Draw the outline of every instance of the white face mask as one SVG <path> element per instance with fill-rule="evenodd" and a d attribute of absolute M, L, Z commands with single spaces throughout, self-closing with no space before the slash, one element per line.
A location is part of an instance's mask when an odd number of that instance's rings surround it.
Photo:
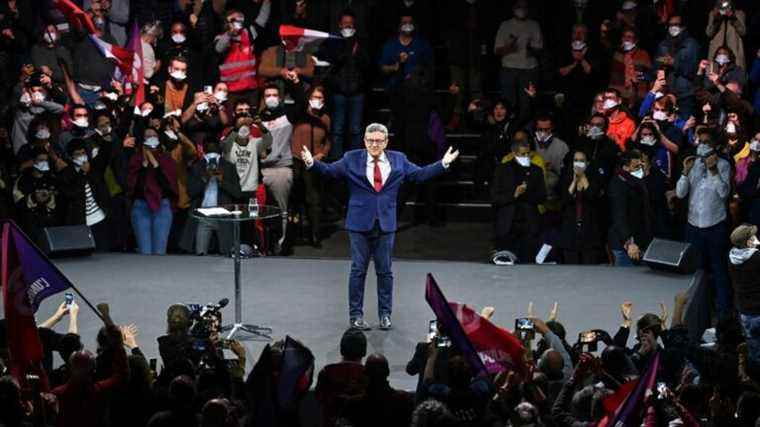
<path fill-rule="evenodd" d="M 639 179 L 642 179 L 644 176 L 644 171 L 641 167 L 630 173 L 630 174 L 635 177 Z"/>
<path fill-rule="evenodd" d="M 714 149 L 710 146 L 704 143 L 700 143 L 697 147 L 697 155 L 701 157 L 705 157 L 712 153 Z"/>
<path fill-rule="evenodd" d="M 100 102 L 97 102 L 94 106 L 93 108 L 97 111 L 101 111 L 106 109 L 107 107 L 104 103 Z"/>
<path fill-rule="evenodd" d="M 356 31 L 354 30 L 356 29 L 348 27 L 340 30 L 341 34 L 344 38 L 350 38 L 354 36 Z"/>
<path fill-rule="evenodd" d="M 280 102 L 279 97 L 275 96 L 269 96 L 265 98 L 265 103 L 266 107 L 270 109 L 274 109 L 278 107 Z"/>
<path fill-rule="evenodd" d="M 46 128 L 38 128 L 38 129 L 35 134 L 35 137 L 40 140 L 45 140 L 49 139 L 51 135 L 49 130 Z"/>
<path fill-rule="evenodd" d="M 91 155 L 93 159 L 96 158 L 99 152 L 99 148 L 97 147 L 96 147 L 92 149 L 91 154 Z"/>
<path fill-rule="evenodd" d="M 652 118 L 657 121 L 662 121 L 667 120 L 668 117 L 666 112 L 662 111 L 656 111 L 652 113 Z"/>
<path fill-rule="evenodd" d="M 665 94 L 659 91 L 658 91 L 656 92 L 655 93 L 655 98 L 656 100 L 662 98 L 664 95 Z"/>
<path fill-rule="evenodd" d="M 45 94 L 41 93 L 43 92 L 36 91 L 34 92 L 33 92 L 31 97 L 33 101 L 39 103 L 43 102 L 46 98 Z"/>
<path fill-rule="evenodd" d="M 77 119 L 73 121 L 73 124 L 78 127 L 83 129 L 88 127 L 89 126 L 89 122 L 87 118 L 77 118 Z"/>
<path fill-rule="evenodd" d="M 760 246 L 760 240 L 756 237 L 758 236 L 754 236 L 750 239 L 749 246 L 749 247 L 754 248 Z"/>
<path fill-rule="evenodd" d="M 537 141 L 542 142 L 546 142 L 550 140 L 552 136 L 552 132 L 540 131 L 536 133 L 536 137 Z"/>
<path fill-rule="evenodd" d="M 731 62 L 729 56 L 725 54 L 720 54 L 716 56 L 715 61 L 717 63 L 720 65 L 724 65 L 729 63 Z"/>
<path fill-rule="evenodd" d="M 50 33 L 46 32 L 43 36 L 44 41 L 49 44 L 55 43 L 54 42 L 58 39 L 57 34 L 53 33 Z"/>
<path fill-rule="evenodd" d="M 634 1 L 626 0 L 622 5 L 621 9 L 624 11 L 630 11 L 636 8 L 637 7 L 637 3 Z"/>
<path fill-rule="evenodd" d="M 604 132 L 602 128 L 597 126 L 593 126 L 589 128 L 587 132 L 587 136 L 592 139 L 597 139 L 601 138 L 604 134 Z"/>
<path fill-rule="evenodd" d="M 400 28 L 402 33 L 409 35 L 410 34 L 414 32 L 415 26 L 412 24 L 402 24 Z"/>
<path fill-rule="evenodd" d="M 243 22 L 238 21 L 234 21 L 236 22 L 233 22 L 232 27 L 235 31 L 239 31 L 243 29 Z"/>
<path fill-rule="evenodd" d="M 27 106 L 31 105 L 32 99 L 29 93 L 25 92 L 21 95 L 20 100 L 20 102 L 26 106 L 29 107 Z"/>
<path fill-rule="evenodd" d="M 171 36 L 172 41 L 177 44 L 180 44 L 186 41 L 186 36 L 183 34 L 176 34 L 176 33 Z"/>
<path fill-rule="evenodd" d="M 146 117 L 150 115 L 152 112 L 153 111 L 152 108 L 148 108 L 146 109 L 141 111 L 141 113 L 142 117 Z"/>
<path fill-rule="evenodd" d="M 49 163 L 46 161 L 38 161 L 33 164 L 34 168 L 40 172 L 46 172 L 50 170 Z"/>
<path fill-rule="evenodd" d="M 636 42 L 624 41 L 622 45 L 623 46 L 623 50 L 627 52 L 633 50 L 636 46 Z"/>
<path fill-rule="evenodd" d="M 515 158 L 518 163 L 519 164 L 523 167 L 527 167 L 530 166 L 530 158 L 526 156 L 516 156 Z"/>
<path fill-rule="evenodd" d="M 214 96 L 219 103 L 221 103 L 225 102 L 228 98 L 227 92 L 221 91 L 216 91 L 214 94 Z"/>
<path fill-rule="evenodd" d="M 73 158 L 72 161 L 76 166 L 80 167 L 85 163 L 89 160 L 88 159 L 86 155 L 81 155 Z"/>
<path fill-rule="evenodd" d="M 574 160 L 573 165 L 574 168 L 579 170 L 580 171 L 585 171 L 586 167 L 586 162 L 584 161 L 575 161 Z"/>
<path fill-rule="evenodd" d="M 186 77 L 186 73 L 183 71 L 175 70 L 170 73 L 170 76 L 175 80 L 179 81 L 183 81 Z"/>
<path fill-rule="evenodd" d="M 112 130 L 111 126 L 107 126 L 100 128 L 96 128 L 95 131 L 101 136 L 105 136 L 110 135 Z"/>
<path fill-rule="evenodd" d="M 210 162 L 218 160 L 220 158 L 220 154 L 218 153 L 208 153 L 204 156 L 208 163 L 209 162 Z"/>
<path fill-rule="evenodd" d="M 750 150 L 754 152 L 760 152 L 760 141 L 753 139 L 750 144 Z"/>
<path fill-rule="evenodd" d="M 202 102 L 197 105 L 196 108 L 197 111 L 202 113 L 208 110 L 209 108 L 208 103 L 206 102 Z"/>
<path fill-rule="evenodd" d="M 640 142 L 642 145 L 651 146 L 655 145 L 656 141 L 655 137 L 651 136 L 645 136 L 641 138 Z"/>
<path fill-rule="evenodd" d="M 582 41 L 578 40 L 576 40 L 572 42 L 571 45 L 572 50 L 577 51 L 581 51 L 586 48 L 586 43 Z"/>
<path fill-rule="evenodd" d="M 603 108 L 606 110 L 610 110 L 613 109 L 618 106 L 618 103 L 614 100 L 610 99 L 606 99 L 603 104 Z"/>
<path fill-rule="evenodd" d="M 321 110 L 324 104 L 323 101 L 316 99 L 312 99 L 310 100 L 309 101 L 309 107 L 315 110 Z"/>
<path fill-rule="evenodd" d="M 170 129 L 168 129 L 164 131 L 164 133 L 169 139 L 173 140 L 177 140 L 178 138 L 178 137 L 174 131 Z"/>
<path fill-rule="evenodd" d="M 736 125 L 732 122 L 728 122 L 725 128 L 727 134 L 733 134 L 737 133 L 737 129 Z"/>
<path fill-rule="evenodd" d="M 674 26 L 676 25 L 672 26 L 669 26 L 668 31 L 671 37 L 677 37 L 681 34 L 682 30 L 680 26 Z"/>
<path fill-rule="evenodd" d="M 158 137 L 154 136 L 153 136 L 146 138 L 144 142 L 144 146 L 148 148 L 153 149 L 157 148 L 159 145 L 159 141 Z"/>

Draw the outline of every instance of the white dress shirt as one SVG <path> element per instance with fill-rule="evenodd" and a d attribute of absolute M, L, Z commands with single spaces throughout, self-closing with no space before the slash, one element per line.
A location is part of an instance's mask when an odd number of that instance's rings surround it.
<path fill-rule="evenodd" d="M 697 160 L 689 173 L 688 177 L 683 175 L 679 179 L 676 186 L 676 196 L 683 200 L 688 194 L 689 198 L 688 219 L 689 224 L 698 228 L 707 228 L 718 224 L 727 217 L 726 202 L 730 192 L 730 163 L 724 159 L 719 159 L 717 164 L 719 173 L 714 175 L 707 170 L 703 160 Z"/>
<path fill-rule="evenodd" d="M 382 182 L 384 186 L 391 172 L 391 166 L 389 160 L 384 152 L 378 157 L 378 163 L 382 178 Z M 375 165 L 374 158 L 368 153 L 366 172 L 370 185 L 374 187 L 374 169 Z"/>

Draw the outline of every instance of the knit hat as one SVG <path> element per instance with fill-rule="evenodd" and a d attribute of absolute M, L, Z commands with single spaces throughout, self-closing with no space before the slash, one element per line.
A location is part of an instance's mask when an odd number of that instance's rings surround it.
<path fill-rule="evenodd" d="M 734 229 L 730 236 L 730 239 L 733 246 L 740 248 L 746 248 L 746 243 L 752 236 L 756 235 L 757 231 L 757 227 L 753 225 L 747 224 L 742 224 Z"/>

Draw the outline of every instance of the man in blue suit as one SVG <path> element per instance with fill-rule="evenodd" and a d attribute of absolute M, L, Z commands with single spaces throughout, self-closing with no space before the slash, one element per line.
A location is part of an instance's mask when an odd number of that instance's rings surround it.
<path fill-rule="evenodd" d="M 391 328 L 392 294 L 393 282 L 392 269 L 392 252 L 397 224 L 396 211 L 399 188 L 404 181 L 423 182 L 443 173 L 460 153 L 449 148 L 442 160 L 421 168 L 410 162 L 402 152 L 384 151 L 388 143 L 388 130 L 383 124 L 372 123 L 366 128 L 364 139 L 366 150 L 359 149 L 346 152 L 340 160 L 330 164 L 315 161 L 305 145 L 301 156 L 308 169 L 312 167 L 321 174 L 347 181 L 350 195 L 346 224 L 350 240 L 352 261 L 349 282 L 349 310 L 350 326 L 364 330 L 371 329 L 363 319 L 363 306 L 365 281 L 369 260 L 373 258 L 377 277 L 380 329 L 387 330 Z"/>

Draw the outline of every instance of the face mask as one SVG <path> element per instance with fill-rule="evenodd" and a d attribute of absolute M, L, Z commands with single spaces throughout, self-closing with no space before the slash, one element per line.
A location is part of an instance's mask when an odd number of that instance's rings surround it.
<path fill-rule="evenodd" d="M 140 114 L 141 114 L 142 117 L 148 117 L 152 112 L 153 111 L 152 108 L 147 108 L 149 109 L 142 110 Z"/>
<path fill-rule="evenodd" d="M 730 59 L 728 55 L 724 54 L 720 54 L 716 56 L 715 62 L 719 64 L 720 65 L 724 65 L 730 63 Z"/>
<path fill-rule="evenodd" d="M 610 99 L 606 99 L 603 104 L 603 108 L 606 110 L 611 110 L 618 106 L 618 103 L 614 100 Z"/>
<path fill-rule="evenodd" d="M 31 105 L 32 99 L 29 93 L 25 92 L 21 95 L 20 100 L 20 102 L 26 106 L 29 107 L 27 106 Z"/>
<path fill-rule="evenodd" d="M 636 8 L 637 7 L 637 3 L 634 1 L 632 1 L 628 0 L 630 1 L 625 1 L 622 6 L 622 10 L 625 11 L 630 11 Z"/>
<path fill-rule="evenodd" d="M 656 141 L 655 137 L 651 136 L 645 136 L 641 138 L 640 142 L 642 145 L 651 146 L 655 145 Z"/>
<path fill-rule="evenodd" d="M 756 247 L 760 246 L 760 240 L 756 237 L 758 236 L 753 236 L 750 240 L 749 247 L 755 248 Z"/>
<path fill-rule="evenodd" d="M 704 143 L 700 143 L 697 148 L 697 155 L 701 157 L 705 157 L 713 152 L 713 148 L 710 146 Z"/>
<path fill-rule="evenodd" d="M 94 104 L 93 108 L 97 111 L 102 111 L 107 109 L 107 106 L 102 102 L 98 102 Z"/>
<path fill-rule="evenodd" d="M 279 97 L 275 96 L 270 96 L 265 98 L 265 105 L 270 109 L 274 109 L 278 107 L 279 105 Z"/>
<path fill-rule="evenodd" d="M 108 92 L 103 96 L 106 98 L 110 100 L 111 101 L 117 101 L 118 97 L 118 95 L 114 92 Z"/>
<path fill-rule="evenodd" d="M 652 114 L 652 118 L 657 121 L 663 121 L 667 120 L 667 113 L 663 111 L 656 111 Z"/>
<path fill-rule="evenodd" d="M 402 25 L 401 26 L 401 32 L 404 34 L 411 34 L 413 31 L 414 33 L 415 26 L 412 24 L 404 24 Z"/>
<path fill-rule="evenodd" d="M 642 179 L 644 176 L 644 172 L 643 168 L 639 168 L 629 174 L 639 179 Z"/>
<path fill-rule="evenodd" d="M 93 159 L 96 158 L 99 152 L 99 148 L 97 147 L 96 147 L 92 149 L 91 154 L 91 155 Z"/>
<path fill-rule="evenodd" d="M 574 161 L 573 163 L 573 167 L 581 171 L 585 171 L 586 167 L 586 162 L 584 161 Z"/>
<path fill-rule="evenodd" d="M 597 126 L 591 126 L 587 132 L 587 136 L 592 139 L 597 139 L 601 138 L 604 134 L 604 132 L 602 128 Z"/>
<path fill-rule="evenodd" d="M 319 110 L 322 109 L 323 105 L 323 101 L 315 99 L 311 99 L 313 100 L 309 100 L 309 104 L 311 108 L 315 110 Z"/>
<path fill-rule="evenodd" d="M 158 137 L 154 136 L 153 136 L 146 138 L 144 142 L 144 146 L 150 149 L 154 149 L 158 147 L 159 145 L 159 141 Z"/>
<path fill-rule="evenodd" d="M 627 52 L 632 50 L 636 47 L 636 43 L 635 42 L 625 41 L 623 43 L 623 50 Z"/>
<path fill-rule="evenodd" d="M 45 140 L 49 139 L 51 135 L 48 129 L 46 128 L 38 128 L 37 132 L 35 133 L 35 137 L 40 140 Z"/>
<path fill-rule="evenodd" d="M 546 142 L 550 140 L 552 136 L 552 132 L 538 131 L 540 132 L 536 132 L 536 139 L 540 142 Z"/>
<path fill-rule="evenodd" d="M 33 101 L 38 103 L 43 102 L 46 98 L 45 94 L 41 93 L 43 92 L 36 91 L 32 93 L 31 97 Z"/>
<path fill-rule="evenodd" d="M 111 126 L 103 126 L 105 127 L 97 128 L 96 131 L 99 135 L 104 136 L 110 135 L 112 130 Z"/>
<path fill-rule="evenodd" d="M 243 22 L 239 21 L 234 21 L 232 25 L 232 27 L 235 31 L 239 31 L 243 29 Z"/>
<path fill-rule="evenodd" d="M 659 91 L 655 93 L 655 98 L 656 100 L 661 98 L 665 95 L 661 92 Z"/>
<path fill-rule="evenodd" d="M 169 139 L 173 140 L 177 140 L 178 138 L 178 137 L 174 131 L 169 129 L 168 129 L 164 131 L 164 133 Z"/>
<path fill-rule="evenodd" d="M 214 96 L 219 103 L 222 103 L 226 101 L 228 96 L 226 92 L 222 91 L 216 91 L 214 94 Z"/>
<path fill-rule="evenodd" d="M 669 27 L 668 31 L 671 37 L 677 37 L 681 34 L 682 30 L 680 26 L 679 26 L 674 25 Z"/>
<path fill-rule="evenodd" d="M 50 33 L 46 32 L 43 36 L 44 41 L 49 44 L 50 44 L 54 43 L 57 39 L 58 38 L 56 34 L 54 33 Z"/>
<path fill-rule="evenodd" d="M 577 51 L 581 51 L 586 48 L 586 43 L 582 41 L 578 40 L 576 40 L 571 43 L 572 50 Z"/>
<path fill-rule="evenodd" d="M 732 122 L 728 122 L 725 128 L 727 134 L 733 134 L 737 133 L 737 129 L 736 125 Z"/>
<path fill-rule="evenodd" d="M 34 168 L 40 172 L 48 172 L 50 169 L 49 165 L 47 161 L 38 161 L 34 163 Z"/>
<path fill-rule="evenodd" d="M 752 141 L 750 144 L 750 150 L 754 152 L 760 152 L 760 141 L 756 140 L 752 140 Z"/>
<path fill-rule="evenodd" d="M 516 156 L 515 158 L 519 165 L 523 167 L 527 167 L 530 166 L 530 159 L 529 157 L 521 156 Z"/>
<path fill-rule="evenodd" d="M 86 155 L 79 155 L 81 156 L 77 156 L 72 159 L 73 163 L 77 166 L 80 167 L 85 163 L 89 160 L 88 159 Z"/>
<path fill-rule="evenodd" d="M 341 35 L 345 38 L 350 38 L 354 36 L 355 34 L 355 29 L 353 28 L 348 27 L 346 28 L 341 29 Z"/>
<path fill-rule="evenodd" d="M 104 19 L 100 17 L 96 17 L 94 20 L 94 24 L 99 28 L 101 28 L 103 27 L 105 23 L 105 19 Z"/>
<path fill-rule="evenodd" d="M 204 156 L 207 162 L 212 162 L 217 160 L 220 158 L 220 154 L 219 153 L 211 152 L 212 153 L 208 153 Z"/>
<path fill-rule="evenodd" d="M 248 138 L 250 135 L 251 134 L 250 129 L 249 127 L 244 125 L 245 126 L 241 126 L 238 131 L 238 136 L 242 138 Z"/>
<path fill-rule="evenodd" d="M 208 110 L 209 108 L 208 104 L 207 102 L 203 102 L 199 104 L 198 104 L 196 108 L 197 111 L 202 113 Z"/>
<path fill-rule="evenodd" d="M 78 127 L 83 129 L 88 127 L 89 126 L 89 122 L 87 118 L 77 118 L 77 119 L 73 121 L 73 124 Z"/>
<path fill-rule="evenodd" d="M 523 9 L 524 8 L 520 8 L 518 9 L 514 9 L 514 14 L 516 18 L 520 19 L 524 19 L 527 15 L 527 10 Z"/>
<path fill-rule="evenodd" d="M 181 44 L 181 43 L 185 42 L 186 38 L 187 37 L 183 34 L 173 34 L 171 37 L 172 41 L 177 44 Z"/>
<path fill-rule="evenodd" d="M 175 80 L 179 81 L 183 81 L 186 77 L 186 73 L 183 71 L 174 71 L 170 73 L 170 76 Z"/>

